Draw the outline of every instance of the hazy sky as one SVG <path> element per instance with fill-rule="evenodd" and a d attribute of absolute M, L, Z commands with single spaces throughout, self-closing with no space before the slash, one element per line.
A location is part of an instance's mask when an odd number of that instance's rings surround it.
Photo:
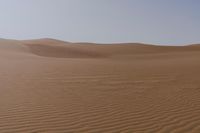
<path fill-rule="evenodd" d="M 79 41 L 107 43 L 116 42 L 138 42 L 162 44 L 177 44 L 200 43 L 200 0 L 0 0 L 0 38 L 23 39 L 40 38 L 44 38 L 44 37 L 60 39 L 68 41 Z"/>

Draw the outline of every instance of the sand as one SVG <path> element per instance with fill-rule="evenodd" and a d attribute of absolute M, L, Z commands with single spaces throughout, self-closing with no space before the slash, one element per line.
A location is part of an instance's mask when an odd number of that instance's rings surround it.
<path fill-rule="evenodd" d="M 200 77 L 199 73 L 200 67 L 200 45 L 176 46 L 159 46 L 140 44 L 117 44 L 113 45 L 82 43 L 73 43 L 50 39 L 27 40 L 23 41 L 0 39 L 0 129 L 0 133 L 200 133 Z"/>

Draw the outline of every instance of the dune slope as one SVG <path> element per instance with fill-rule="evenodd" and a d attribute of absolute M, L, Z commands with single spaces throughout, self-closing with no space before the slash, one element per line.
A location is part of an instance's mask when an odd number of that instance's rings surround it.
<path fill-rule="evenodd" d="M 121 133 L 200 133 L 200 79 L 199 72 L 200 64 L 199 60 L 200 56 L 200 47 L 196 45 L 178 47 L 166 46 L 157 46 L 141 44 L 126 44 L 106 45 L 83 43 L 73 43 L 50 39 L 44 39 L 20 41 L 0 39 L 0 104 L 0 132 L 3 133 Z"/>

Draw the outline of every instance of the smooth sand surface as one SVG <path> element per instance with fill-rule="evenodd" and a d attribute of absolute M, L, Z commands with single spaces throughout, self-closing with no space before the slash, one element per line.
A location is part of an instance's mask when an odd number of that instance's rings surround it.
<path fill-rule="evenodd" d="M 84 43 L 74 43 L 66 42 L 50 39 L 29 40 L 23 41 L 0 39 L 0 124 L 0 133 L 200 133 L 200 45 L 182 46 L 158 46 L 139 44 L 129 44 L 103 45 Z"/>

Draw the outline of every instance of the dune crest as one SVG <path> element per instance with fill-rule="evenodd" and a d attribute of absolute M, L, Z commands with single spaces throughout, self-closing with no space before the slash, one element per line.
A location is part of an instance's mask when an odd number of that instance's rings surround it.
<path fill-rule="evenodd" d="M 75 43 L 67 42 L 59 40 L 47 38 L 43 38 L 45 39 L 26 40 L 22 41 L 15 40 L 1 39 L 0 42 L 0 49 L 4 54 L 7 50 L 8 53 L 13 53 L 35 55 L 45 57 L 66 58 L 106 58 L 115 56 L 119 57 L 122 56 L 122 57 L 127 55 L 130 56 L 148 54 L 155 54 L 184 52 L 188 52 L 199 51 L 200 49 L 199 45 L 177 46 L 163 46 L 149 45 L 137 43 L 127 43 L 123 44 L 123 43 L 108 45 L 110 44 L 105 44 L 83 43 Z"/>

